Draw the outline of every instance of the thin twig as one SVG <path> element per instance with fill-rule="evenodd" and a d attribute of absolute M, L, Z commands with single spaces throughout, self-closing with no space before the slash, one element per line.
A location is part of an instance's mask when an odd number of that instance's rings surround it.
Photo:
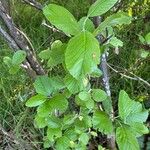
<path fill-rule="evenodd" d="M 32 6 L 33 7 L 34 7 L 39 10 L 42 10 L 43 7 L 42 4 L 41 4 L 38 2 L 34 0 L 23 0 L 24 2 Z"/>
<path fill-rule="evenodd" d="M 13 138 L 15 137 L 13 137 L 7 132 L 6 132 L 4 128 L 0 125 L 0 130 L 4 136 L 5 135 L 8 139 L 9 137 L 9 141 L 10 139 L 13 143 L 19 145 L 17 144 L 21 144 L 16 140 Z"/>
<path fill-rule="evenodd" d="M 44 27 L 49 27 L 47 28 L 52 29 L 53 32 L 57 32 L 64 33 L 54 27 L 49 25 L 44 21 L 43 20 L 42 25 L 46 26 Z"/>
<path fill-rule="evenodd" d="M 102 71 L 103 75 L 102 80 L 103 78 L 103 85 L 108 96 L 109 102 L 112 103 L 111 97 L 111 93 L 109 81 L 109 77 L 107 63 L 107 51 L 105 51 L 102 55 L 100 59 L 101 59 L 100 70 Z M 114 150 L 116 149 L 115 134 L 115 132 L 111 132 L 113 133 L 107 135 L 107 144 L 109 149 Z M 96 28 L 98 27 L 102 20 L 101 16 L 96 16 L 98 17 L 94 17 L 94 24 Z M 113 122 L 114 120 L 114 110 L 112 105 L 111 108 L 109 111 L 109 116 Z M 100 35 L 96 35 L 98 36 L 96 37 L 99 42 L 100 45 L 102 45 L 103 41 L 101 39 L 101 34 L 98 34 Z M 93 0 L 94 2 L 96 1 L 94 0 Z M 107 40 L 106 41 L 107 43 Z"/>
<path fill-rule="evenodd" d="M 7 43 L 8 43 L 9 47 L 15 51 L 19 50 L 20 49 L 16 43 L 10 35 L 0 26 L 0 34 Z M 30 77 L 34 79 L 36 75 L 34 71 L 31 67 L 29 63 L 26 61 L 24 61 L 22 65 L 22 67 L 26 70 Z"/>
<path fill-rule="evenodd" d="M 134 77 L 129 76 L 124 73 L 122 73 L 119 71 L 115 69 L 107 63 L 107 66 L 116 73 L 120 74 L 121 76 L 126 78 L 129 79 L 137 81 L 141 81 L 142 82 L 148 86 L 150 87 L 150 83 L 146 81 L 140 77 L 136 75 L 131 72 L 128 73 L 134 76 Z M 125 72 L 127 72 L 126 70 Z"/>
<path fill-rule="evenodd" d="M 138 78 L 136 79 L 144 83 L 148 86 L 150 87 L 150 83 L 146 81 L 140 77 L 136 75 L 131 72 L 128 72 L 132 75 L 136 77 L 134 78 Z"/>
<path fill-rule="evenodd" d="M 9 34 L 13 39 L 19 48 L 21 50 L 22 50 L 26 51 L 27 55 L 27 60 L 31 67 L 36 73 L 37 75 L 41 75 L 45 74 L 45 72 L 43 68 L 39 63 L 34 52 L 34 48 L 33 50 L 31 44 L 29 44 L 29 42 L 25 36 L 21 33 L 19 32 L 20 30 L 18 29 L 13 21 L 12 17 L 8 14 L 6 10 L 3 6 L 2 0 L 0 0 L 0 16 L 2 20 L 5 24 L 7 27 L 9 31 Z"/>

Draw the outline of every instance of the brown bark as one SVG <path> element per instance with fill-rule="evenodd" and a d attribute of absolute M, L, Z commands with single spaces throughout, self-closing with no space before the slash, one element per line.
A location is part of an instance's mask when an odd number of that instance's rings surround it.
<path fill-rule="evenodd" d="M 23 0 L 24 2 L 32 6 L 33 7 L 35 7 L 37 9 L 42 10 L 42 5 L 38 2 L 35 0 Z"/>
<path fill-rule="evenodd" d="M 110 101 L 112 104 L 111 97 L 111 92 L 109 82 L 109 77 L 107 63 L 107 52 L 104 52 L 101 57 L 101 59 L 100 57 L 101 61 L 100 68 L 103 73 L 103 85 L 108 96 L 109 98 L 110 96 Z M 107 145 L 110 150 L 114 150 L 118 149 L 116 147 L 115 132 L 114 132 L 111 134 L 107 135 Z M 102 20 L 101 16 L 98 16 L 93 18 L 93 22 L 96 28 L 97 27 L 98 27 L 102 21 Z M 106 42 L 104 41 L 106 40 L 107 42 L 107 37 L 105 40 L 101 34 L 100 34 L 96 37 L 98 40 L 100 45 Z M 110 111 L 110 114 L 109 115 L 112 121 L 114 121 L 114 114 L 113 105 Z M 96 0 L 92 0 L 93 4 L 95 1 Z"/>
<path fill-rule="evenodd" d="M 28 40 L 22 31 L 19 30 L 13 21 L 12 17 L 8 14 L 9 5 L 5 3 L 5 1 L 4 0 L 0 0 L 0 17 L 6 27 L 7 27 L 8 31 L 9 32 L 5 32 L 5 34 L 1 33 L 7 42 L 11 47 L 14 51 L 19 50 L 23 50 L 25 51 L 27 55 L 26 60 L 28 63 L 28 67 L 30 64 L 30 68 L 34 71 L 35 71 L 36 75 L 43 75 L 45 74 L 44 70 L 40 64 L 39 63 L 34 52 L 34 50 L 28 41 Z M 14 47 L 14 42 L 15 44 L 18 47 Z"/>

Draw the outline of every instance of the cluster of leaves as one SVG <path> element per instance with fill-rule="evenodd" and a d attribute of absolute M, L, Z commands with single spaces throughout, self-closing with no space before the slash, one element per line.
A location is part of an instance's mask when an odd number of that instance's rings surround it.
<path fill-rule="evenodd" d="M 70 37 L 71 37 L 67 44 L 60 41 L 55 41 L 49 49 L 42 51 L 39 55 L 40 58 L 46 60 L 48 67 L 53 68 L 58 65 L 62 65 L 65 72 L 63 76 L 39 76 L 35 81 L 34 86 L 37 94 L 29 99 L 26 104 L 29 107 L 37 107 L 37 114 L 35 118 L 35 126 L 39 128 L 47 128 L 47 133 L 44 139 L 44 147 L 54 147 L 60 150 L 69 149 L 84 150 L 91 139 L 97 136 L 100 131 L 103 134 L 110 134 L 116 131 L 117 142 L 120 149 L 139 149 L 138 143 L 136 137 L 148 132 L 148 129 L 144 126 L 143 122 L 145 122 L 149 112 L 143 109 L 141 104 L 130 99 L 124 90 L 120 92 L 118 107 L 119 109 L 119 114 L 116 120 L 110 117 L 110 111 L 112 106 L 109 104 L 110 100 L 106 93 L 100 89 L 92 89 L 90 83 L 90 77 L 98 77 L 102 74 L 98 67 L 101 54 L 110 46 L 118 47 L 124 44 L 114 36 L 113 27 L 117 27 L 124 24 L 128 24 L 131 22 L 131 18 L 124 13 L 118 13 L 109 17 L 95 29 L 94 25 L 90 18 L 96 16 L 102 15 L 108 11 L 118 0 L 97 0 L 89 9 L 87 16 L 82 18 L 78 22 L 70 12 L 63 7 L 53 4 L 48 5 L 43 8 L 43 12 L 45 16 L 50 22 L 53 25 Z M 95 37 L 101 33 L 105 37 L 105 29 L 108 28 L 108 33 L 113 37 L 104 45 L 100 45 L 98 41 Z"/>
<path fill-rule="evenodd" d="M 26 57 L 26 53 L 24 51 L 18 50 L 19 51 L 15 52 L 12 58 L 8 57 L 9 56 L 4 57 L 3 62 L 4 60 L 4 63 L 8 66 L 9 70 L 9 73 L 12 74 L 16 74 L 19 70 L 21 67 L 20 67 L 22 63 L 25 59 Z"/>

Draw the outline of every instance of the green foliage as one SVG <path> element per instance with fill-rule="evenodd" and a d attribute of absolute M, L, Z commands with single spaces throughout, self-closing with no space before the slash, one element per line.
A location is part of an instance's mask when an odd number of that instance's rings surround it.
<path fill-rule="evenodd" d="M 15 52 L 12 59 L 12 64 L 15 65 L 19 65 L 24 61 L 26 57 L 26 53 L 25 52 L 20 50 L 20 51 Z"/>
<path fill-rule="evenodd" d="M 95 129 L 99 129 L 97 130 L 103 133 L 106 134 L 112 133 L 111 132 L 113 131 L 113 127 L 111 119 L 109 117 L 105 112 L 101 111 L 96 111 L 93 116 L 93 121 L 92 119 L 93 125 L 93 126 Z"/>
<path fill-rule="evenodd" d="M 39 95 L 36 95 L 32 97 L 27 101 L 26 106 L 29 107 L 33 107 L 38 106 L 45 102 L 46 101 L 46 97 L 42 95 L 37 94 Z"/>
<path fill-rule="evenodd" d="M 93 4 L 92 4 L 88 12 L 88 16 L 92 17 L 97 16 L 103 15 L 105 13 L 111 8 L 113 7 L 118 0 L 110 0 L 112 1 L 106 0 L 98 0 Z"/>
<path fill-rule="evenodd" d="M 105 93 L 106 92 L 100 89 L 93 89 L 92 92 L 92 98 L 97 102 L 101 102 L 105 100 L 106 100 L 107 96 L 107 94 Z"/>
<path fill-rule="evenodd" d="M 90 19 L 86 17 L 82 17 L 79 21 L 78 23 L 82 31 L 84 29 L 90 32 L 93 32 L 95 28 L 93 23 Z"/>
<path fill-rule="evenodd" d="M 141 104 L 130 99 L 128 95 L 125 91 L 121 90 L 119 96 L 119 100 L 118 104 L 119 110 L 119 115 L 124 124 L 120 125 L 122 126 L 117 128 L 116 133 L 117 142 L 120 149 L 140 149 L 136 137 L 140 136 L 149 132 L 148 128 L 143 124 L 147 119 L 148 115 L 148 111 L 143 109 Z"/>
<path fill-rule="evenodd" d="M 135 122 L 145 122 L 148 116 L 148 112 L 147 110 L 143 110 L 142 105 L 138 102 L 133 101 L 129 98 L 128 94 L 124 91 L 120 91 L 119 98 L 118 106 L 119 108 L 119 113 L 120 117 L 124 120 L 124 123 L 130 123 L 128 124 Z"/>
<path fill-rule="evenodd" d="M 81 76 L 83 76 L 83 77 L 93 72 L 96 67 L 97 69 L 97 64 L 99 64 L 100 52 L 99 44 L 97 40 L 96 40 L 92 34 L 86 31 L 84 32 L 82 32 L 76 36 L 71 39 L 68 44 L 65 55 L 65 60 L 66 66 L 68 70 L 73 77 L 77 79 Z"/>
<path fill-rule="evenodd" d="M 79 25 L 78 24 L 76 20 L 72 14 L 66 9 L 63 7 L 53 4 L 49 4 L 49 5 L 44 7 L 43 12 L 47 19 L 55 26 L 59 29 L 61 30 L 68 35 L 68 34 L 75 35 L 79 33 L 80 31 Z"/>
<path fill-rule="evenodd" d="M 128 16 L 129 15 L 123 12 L 119 12 L 115 14 L 113 14 L 105 19 L 95 30 L 94 33 L 94 35 L 96 35 L 100 33 L 104 30 L 109 27 L 113 27 L 120 26 L 126 24 L 130 24 L 132 19 L 132 18 Z"/>
<path fill-rule="evenodd" d="M 115 47 L 118 48 L 118 47 L 122 47 L 123 46 L 123 42 L 115 37 L 112 37 L 110 41 L 110 44 Z"/>
<path fill-rule="evenodd" d="M 53 89 L 51 81 L 52 83 L 52 81 L 49 77 L 45 76 L 41 76 L 37 77 L 35 84 L 34 82 L 34 86 L 35 88 L 37 93 L 43 95 L 48 96 L 52 93 Z"/>
<path fill-rule="evenodd" d="M 145 39 L 147 44 L 150 44 L 150 33 L 148 33 L 147 35 L 146 33 Z"/>
<path fill-rule="evenodd" d="M 15 52 L 12 58 L 11 60 L 11 58 L 7 56 L 3 58 L 3 62 L 7 65 L 9 69 L 9 73 L 12 74 L 16 74 L 20 69 L 20 67 L 22 63 L 25 59 L 26 57 L 26 53 L 24 51 L 20 50 L 19 50 Z"/>
<path fill-rule="evenodd" d="M 128 150 L 130 149 L 135 150 L 139 150 L 139 148 L 140 150 L 139 145 L 136 138 L 131 132 L 128 127 L 118 127 L 116 133 L 116 135 L 117 139 L 116 139 L 120 150 Z"/>
<path fill-rule="evenodd" d="M 83 17 L 78 21 L 75 18 L 68 10 L 61 6 L 54 4 L 49 4 L 43 8 L 43 13 L 50 23 L 67 35 L 70 38 L 67 44 L 57 40 L 46 50 L 40 52 L 39 57 L 45 61 L 48 68 L 53 69 L 61 67 L 62 68 L 61 73 L 55 72 L 55 77 L 53 76 L 53 72 L 51 72 L 46 76 L 38 76 L 34 84 L 34 87 L 37 94 L 29 99 L 25 104 L 29 107 L 37 107 L 37 113 L 35 119 L 35 126 L 39 128 L 47 128 L 46 136 L 44 140 L 44 148 L 52 147 L 59 150 L 69 149 L 72 148 L 77 150 L 81 149 L 86 150 L 89 143 L 92 139 L 96 137 L 99 133 L 110 136 L 112 134 L 116 133 L 117 144 L 120 149 L 140 149 L 136 138 L 148 132 L 147 128 L 144 124 L 148 116 L 148 111 L 144 109 L 141 103 L 131 100 L 125 91 L 120 91 L 118 103 L 118 116 L 116 117 L 112 116 L 112 110 L 113 106 L 110 99 L 104 91 L 98 88 L 94 88 L 90 82 L 91 77 L 98 77 L 102 74 L 98 67 L 100 64 L 100 57 L 103 52 L 112 46 L 116 48 L 123 46 L 123 42 L 115 37 L 115 33 L 112 27 L 117 27 L 131 22 L 131 18 L 126 14 L 121 12 L 114 14 L 107 18 L 95 30 L 93 23 L 89 18 L 90 17 L 102 15 L 105 13 L 116 4 L 117 0 L 107 1 L 109 0 L 97 0 L 89 9 L 87 16 Z M 104 31 L 108 28 L 109 35 L 113 35 L 107 42 L 105 45 L 101 45 L 99 41 L 94 37 L 101 33 L 105 36 Z M 9 64 L 10 59 L 5 57 L 5 62 Z M 145 38 L 148 44 L 148 35 Z M 97 149 L 103 149 L 100 145 Z"/>

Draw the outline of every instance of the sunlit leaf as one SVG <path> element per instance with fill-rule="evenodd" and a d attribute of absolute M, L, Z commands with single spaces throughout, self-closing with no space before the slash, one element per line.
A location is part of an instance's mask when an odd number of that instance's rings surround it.
<path fill-rule="evenodd" d="M 137 122 L 141 123 L 145 122 L 148 116 L 148 111 L 147 111 L 143 109 L 141 104 L 138 102 L 134 102 L 136 101 L 131 100 L 126 92 L 122 90 L 123 91 L 120 91 L 119 97 L 119 101 L 118 105 L 119 109 L 119 113 L 120 117 L 124 120 L 125 123 L 130 123 Z"/>
<path fill-rule="evenodd" d="M 39 128 L 43 128 L 47 126 L 46 118 L 38 116 L 37 114 L 34 121 L 35 125 L 35 127 Z"/>
<path fill-rule="evenodd" d="M 90 19 L 86 17 L 82 17 L 79 21 L 78 23 L 80 26 L 81 30 L 85 29 L 86 30 L 90 32 L 93 32 L 95 28 L 93 23 Z"/>
<path fill-rule="evenodd" d="M 21 50 L 20 50 L 16 52 L 15 52 L 12 59 L 12 64 L 17 65 L 21 64 L 25 59 L 26 57 L 26 52 Z"/>
<path fill-rule="evenodd" d="M 114 14 L 106 18 L 95 30 L 93 34 L 96 35 L 100 33 L 104 30 L 109 27 L 113 27 L 119 25 L 119 26 L 122 25 L 130 24 L 132 20 L 132 18 L 125 13 L 124 12 L 121 12 Z"/>
<path fill-rule="evenodd" d="M 56 143 L 56 149 L 59 150 L 67 150 L 68 149 L 70 145 L 70 141 L 69 138 L 68 138 L 64 136 L 60 138 L 59 138 Z"/>
<path fill-rule="evenodd" d="M 105 134 L 108 134 L 112 132 L 113 131 L 113 127 L 111 119 L 109 117 L 105 112 L 101 111 L 96 111 L 93 116 L 93 117 L 92 121 L 93 125 L 94 128 L 99 130 L 101 132 Z"/>
<path fill-rule="evenodd" d="M 68 10 L 61 6 L 59 6 L 55 4 L 50 4 L 48 5 L 43 8 L 43 12 L 45 16 L 50 22 L 52 24 L 57 27 L 57 28 L 61 30 L 68 35 L 69 34 L 74 35 L 79 33 L 80 32 L 80 28 L 75 18 L 74 17 Z"/>
<path fill-rule="evenodd" d="M 147 35 L 146 33 L 145 39 L 147 44 L 150 44 L 150 31 Z"/>
<path fill-rule="evenodd" d="M 137 137 L 142 136 L 144 134 L 148 134 L 149 133 L 149 129 L 142 123 L 132 123 L 130 124 L 131 130 L 131 132 Z"/>
<path fill-rule="evenodd" d="M 130 130 L 128 127 L 118 127 L 116 131 L 116 137 L 117 143 L 119 147 L 120 150 L 140 150 L 138 142 L 135 136 Z"/>
<path fill-rule="evenodd" d="M 106 92 L 100 89 L 92 89 L 92 97 L 96 102 L 100 102 L 106 100 L 107 96 Z"/>
<path fill-rule="evenodd" d="M 44 96 L 39 94 L 37 95 L 36 95 L 32 97 L 26 102 L 26 106 L 29 107 L 35 107 L 40 105 L 45 102 L 47 98 Z"/>
<path fill-rule="evenodd" d="M 52 85 L 51 80 L 49 77 L 45 76 L 39 76 L 38 78 L 37 76 L 36 82 L 35 80 L 34 86 L 36 90 L 36 92 L 42 95 L 44 95 L 48 96 L 52 93 L 53 89 Z"/>
<path fill-rule="evenodd" d="M 86 133 L 82 133 L 79 138 L 79 141 L 83 143 L 81 144 L 87 145 L 89 140 L 89 135 Z"/>
<path fill-rule="evenodd" d="M 88 12 L 88 16 L 92 17 L 97 16 L 99 16 L 105 13 L 115 5 L 118 0 L 110 0 L 112 1 L 108 0 L 98 0 L 93 4 L 92 4 Z"/>
<path fill-rule="evenodd" d="M 93 72 L 95 68 L 99 63 L 100 59 L 100 50 L 98 41 L 95 38 L 92 34 L 86 31 L 87 32 L 83 32 L 72 38 L 71 39 L 68 44 L 68 46 L 66 50 L 65 56 L 65 60 L 66 66 L 68 70 L 73 77 L 77 79 L 82 76 L 84 76 Z"/>

